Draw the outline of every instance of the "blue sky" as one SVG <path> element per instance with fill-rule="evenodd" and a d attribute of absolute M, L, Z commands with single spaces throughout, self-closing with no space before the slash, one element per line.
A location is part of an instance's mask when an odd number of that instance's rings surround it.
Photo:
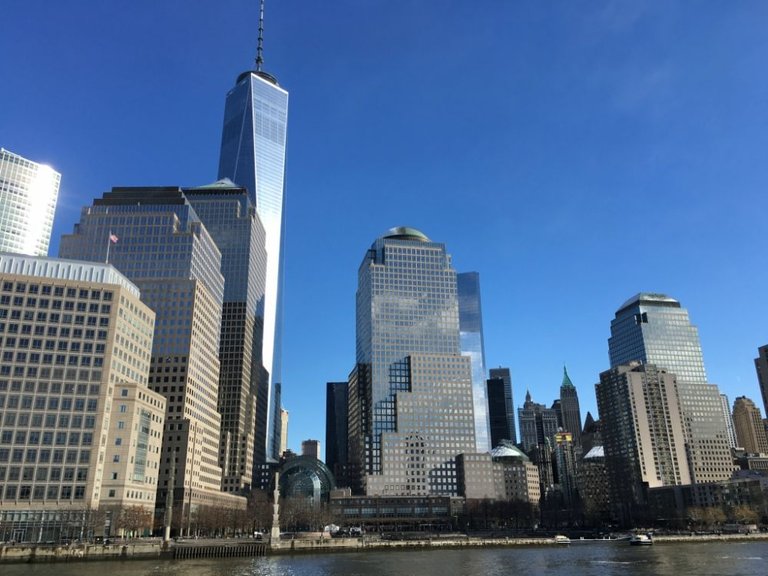
<path fill-rule="evenodd" d="M 620 304 L 639 291 L 661 291 L 681 300 L 699 329 L 709 378 L 730 396 L 759 397 L 753 361 L 758 346 L 768 343 L 765 252 L 768 127 L 768 3 L 591 1 L 413 0 L 268 0 L 264 66 L 290 91 L 287 190 L 284 404 L 291 414 L 289 445 L 296 450 L 304 438 L 324 438 L 324 382 L 345 379 L 354 362 L 354 303 L 358 265 L 373 239 L 392 226 L 409 225 L 446 244 L 457 270 L 481 273 L 487 363 L 511 367 L 516 405 L 530 388 L 535 401 L 550 403 L 558 393 L 564 362 L 580 394 L 583 411 L 595 410 L 594 384 L 607 365 L 609 323 Z M 205 2 L 135 0 L 131 2 L 4 0 L 0 22 L 0 145 L 34 160 L 48 162 L 63 174 L 51 252 L 78 219 L 80 208 L 115 185 L 199 185 L 215 181 L 225 94 L 256 56 L 257 0 Z"/>

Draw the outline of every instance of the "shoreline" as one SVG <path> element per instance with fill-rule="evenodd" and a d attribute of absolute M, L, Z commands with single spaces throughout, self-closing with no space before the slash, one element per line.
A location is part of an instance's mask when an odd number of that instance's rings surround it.
<path fill-rule="evenodd" d="M 300 539 L 281 541 L 280 546 L 270 548 L 269 554 L 277 555 L 368 551 L 416 549 L 421 550 L 438 549 L 478 548 L 489 547 L 498 548 L 520 546 L 530 547 L 549 546 L 563 547 L 564 545 L 556 543 L 553 538 L 481 538 L 472 536 L 463 538 L 429 538 L 414 540 L 391 541 L 355 539 Z M 768 533 L 756 534 L 732 534 L 676 535 L 654 536 L 654 543 L 665 544 L 719 542 L 762 541 L 768 541 Z M 628 538 L 615 538 L 613 539 L 572 539 L 570 545 L 586 545 L 596 543 L 614 544 L 619 546 L 628 545 Z"/>
<path fill-rule="evenodd" d="M 167 547 L 158 541 L 107 545 L 52 546 L 42 545 L 0 545 L 0 564 L 110 561 L 173 560 L 256 557 L 263 554 L 238 554 L 255 541 L 230 540 L 222 539 L 179 543 L 172 543 Z M 320 554 L 332 553 L 397 550 L 428 550 L 474 548 L 501 548 L 518 546 L 531 547 L 551 546 L 564 547 L 552 538 L 488 538 L 467 536 L 444 538 L 437 537 L 409 540 L 387 540 L 359 538 L 300 538 L 280 541 L 277 546 L 270 546 L 265 542 L 265 555 Z M 654 543 L 659 545 L 690 543 L 762 541 L 768 540 L 768 533 L 752 534 L 733 534 L 675 535 L 653 536 Z M 570 546 L 606 543 L 622 546 L 628 544 L 626 539 L 573 539 Z M 173 550 L 183 550 L 193 553 L 187 553 L 177 558 Z"/>

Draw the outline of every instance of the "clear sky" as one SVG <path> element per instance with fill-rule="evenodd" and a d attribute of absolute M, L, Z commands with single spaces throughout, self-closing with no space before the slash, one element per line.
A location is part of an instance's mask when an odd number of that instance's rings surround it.
<path fill-rule="evenodd" d="M 699 328 L 708 375 L 731 399 L 740 394 L 760 399 L 753 362 L 757 347 L 767 343 L 766 191 L 768 187 L 768 3 L 761 0 L 743 2 L 434 0 L 266 0 L 265 67 L 290 93 L 288 140 L 284 371 L 284 405 L 290 412 L 289 445 L 296 450 L 304 438 L 324 439 L 325 382 L 345 379 L 354 364 L 354 308 L 358 266 L 371 242 L 390 227 L 407 224 L 446 244 L 457 270 L 480 272 L 487 364 L 510 366 L 517 406 L 530 388 L 534 400 L 550 404 L 558 393 L 564 362 L 579 391 L 583 412 L 595 410 L 594 384 L 608 364 L 609 323 L 619 305 L 639 291 L 664 292 L 680 300 Z M 239 73 L 251 67 L 256 49 L 258 0 L 134 0 L 130 2 L 3 0 L 0 17 L 0 146 L 55 167 L 63 175 L 51 253 L 56 256 L 59 235 L 71 231 L 81 208 L 113 186 L 200 185 L 215 181 L 225 96 Z"/>

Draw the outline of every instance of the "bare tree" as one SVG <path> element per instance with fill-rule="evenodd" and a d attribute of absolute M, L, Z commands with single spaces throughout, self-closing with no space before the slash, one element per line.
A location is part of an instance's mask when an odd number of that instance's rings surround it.
<path fill-rule="evenodd" d="M 266 532 L 272 523 L 273 505 L 270 495 L 266 491 L 260 490 L 252 490 L 248 497 L 247 511 L 246 511 L 251 523 L 250 527 L 252 532 L 259 530 Z"/>
<path fill-rule="evenodd" d="M 145 531 L 149 532 L 152 528 L 154 517 L 152 511 L 137 505 L 122 508 L 118 517 L 118 527 L 124 530 L 128 537 L 142 535 Z"/>

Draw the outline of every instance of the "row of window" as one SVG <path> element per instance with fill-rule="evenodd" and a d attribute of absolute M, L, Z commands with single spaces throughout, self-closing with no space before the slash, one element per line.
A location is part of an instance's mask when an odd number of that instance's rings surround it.
<path fill-rule="evenodd" d="M 22 311 L 17 309 L 21 307 L 46 309 L 85 312 L 95 314 L 99 313 L 109 315 L 111 312 L 111 304 L 88 303 L 80 301 L 61 300 L 55 299 L 17 296 L 13 297 L 9 295 L 0 295 L 0 306 L 12 306 L 16 308 L 10 312 L 19 314 L 11 317 L 19 318 Z M 31 319 L 34 315 L 33 310 L 23 310 L 25 319 Z M 0 317 L 5 318 L 10 310 L 3 308 L 0 311 Z M 38 315 L 46 313 L 38 312 Z"/>
<path fill-rule="evenodd" d="M 105 317 L 99 318 L 95 316 L 74 315 L 66 313 L 62 314 L 58 313 L 38 313 L 38 322 L 49 322 L 81 326 L 97 327 L 105 328 L 109 326 L 109 318 Z M 26 324 L 19 325 L 17 322 L 0 322 L 0 332 L 4 333 L 13 334 L 32 335 L 33 331 L 32 325 Z M 39 336 L 44 335 L 45 327 L 41 325 L 34 326 L 34 335 Z M 11 320 L 22 319 L 14 314 L 11 314 Z M 106 331 L 99 330 L 99 334 L 104 333 L 104 335 L 101 339 L 106 339 Z M 49 327 L 49 337 L 52 332 Z M 86 331 L 86 339 L 89 336 Z M 30 319 L 24 318 L 24 320 L 32 320 Z"/>
<path fill-rule="evenodd" d="M 83 500 L 85 496 L 85 485 L 71 486 L 63 486 L 59 487 L 58 485 L 38 486 L 23 485 L 19 486 L 13 485 L 7 485 L 4 491 L 4 498 L 7 500 L 58 500 Z M 3 488 L 0 484 L 0 494 L 3 494 Z"/>
<path fill-rule="evenodd" d="M 69 482 L 75 481 L 82 482 L 87 481 L 89 468 L 85 467 L 76 468 L 72 467 L 60 468 L 62 467 L 53 467 L 49 469 L 48 467 L 27 467 L 21 468 L 16 466 L 8 467 L 0 466 L 0 482 L 5 481 L 11 482 L 15 481 L 58 482 L 62 481 Z"/>
<path fill-rule="evenodd" d="M 113 297 L 113 292 L 109 290 L 93 290 L 70 288 L 65 288 L 61 286 L 57 286 L 33 284 L 28 284 L 24 282 L 19 282 L 15 283 L 7 281 L 2 284 L 2 291 L 7 292 L 26 293 L 33 294 L 52 295 L 58 297 L 64 297 L 97 300 L 112 301 Z"/>
<path fill-rule="evenodd" d="M 18 430 L 14 432 L 10 430 L 4 430 L 0 435 L 0 444 L 7 445 L 29 445 L 34 446 L 39 445 L 48 446 L 52 445 L 61 446 L 91 446 L 93 442 L 93 433 L 89 432 L 54 432 L 46 431 L 42 432 L 38 431 L 22 431 Z M 0 462 L 7 461 L 9 449 L 0 448 Z M 22 449 L 13 449 L 13 461 L 21 461 L 14 458 L 21 458 Z"/>
<path fill-rule="evenodd" d="M 80 384 L 56 382 L 39 382 L 29 381 L 23 382 L 19 380 L 11 381 L 9 386 L 9 380 L 0 380 L 0 392 L 6 391 L 10 389 L 11 392 L 21 392 L 23 383 L 23 391 L 30 393 L 37 391 L 39 393 L 48 393 L 59 394 L 63 391 L 66 395 L 75 394 L 82 396 L 88 394 L 97 397 L 100 393 L 100 384 Z M 63 375 L 54 376 L 62 379 Z M 71 378 L 68 373 L 67 378 Z M 55 372 L 60 371 L 57 368 Z"/>

